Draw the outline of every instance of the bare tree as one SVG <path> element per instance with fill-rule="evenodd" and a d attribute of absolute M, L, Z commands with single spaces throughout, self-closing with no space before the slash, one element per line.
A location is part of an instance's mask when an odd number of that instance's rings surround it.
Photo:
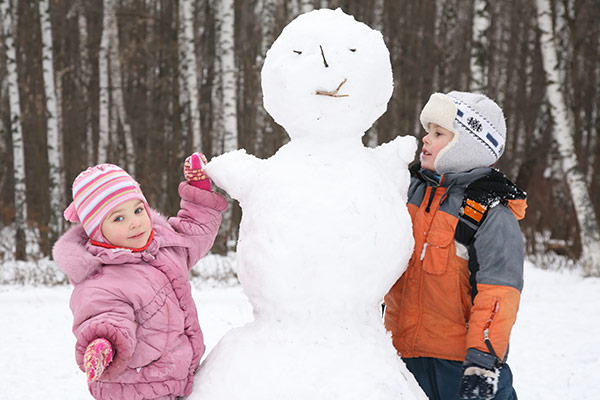
<path fill-rule="evenodd" d="M 313 10 L 314 8 L 314 2 L 311 0 L 300 0 L 300 8 L 302 13 L 305 13 Z"/>
<path fill-rule="evenodd" d="M 222 152 L 226 152 L 236 150 L 238 146 L 237 113 L 237 74 L 235 62 L 235 17 L 233 4 L 233 0 L 220 0 L 215 17 L 218 25 L 218 51 L 217 62 L 221 69 L 221 92 L 223 131 L 220 140 Z M 230 208 L 224 213 L 221 231 L 225 233 L 225 249 L 232 249 L 237 237 L 237 227 L 233 224 L 234 217 L 232 208 Z"/>
<path fill-rule="evenodd" d="M 223 141 L 225 127 L 224 126 L 224 111 L 223 88 L 223 80 L 222 49 L 220 45 L 222 35 L 221 30 L 222 20 L 217 17 L 221 4 L 222 0 L 211 0 L 216 14 L 215 16 L 214 43 L 215 41 L 213 75 L 211 90 L 211 101 L 213 105 L 212 134 L 212 155 L 219 155 L 225 152 Z"/>
<path fill-rule="evenodd" d="M 223 110 L 224 126 L 223 151 L 225 152 L 234 150 L 238 148 L 237 113 L 237 70 L 235 62 L 235 37 L 234 32 L 235 20 L 233 0 L 221 0 L 219 8 L 217 18 L 220 22 L 220 36 L 219 41 L 222 75 Z"/>
<path fill-rule="evenodd" d="M 93 134 L 93 125 L 91 101 L 89 88 L 92 76 L 89 52 L 88 49 L 88 27 L 87 18 L 85 14 L 85 5 L 84 0 L 79 0 L 76 5 L 75 10 L 77 14 L 79 41 L 79 86 L 85 105 L 85 112 L 86 152 L 87 156 L 86 158 L 87 164 L 92 165 L 96 163 L 95 155 L 96 151 Z"/>
<path fill-rule="evenodd" d="M 5 71 L 2 67 L 6 65 L 5 59 L 3 51 L 0 55 L 0 161 L 0 186 L 0 190 L 5 187 L 7 181 L 8 169 L 8 162 L 3 162 L 9 159 L 7 152 L 8 152 L 9 135 L 10 131 L 5 122 L 4 113 L 4 99 L 8 98 L 6 75 Z M 3 42 L 0 42 L 0 48 L 4 49 Z M 2 32 L 2 27 L 0 24 L 0 37 Z"/>
<path fill-rule="evenodd" d="M 301 10 L 300 9 L 299 1 L 297 0 L 288 0 L 285 2 L 287 6 L 288 20 L 290 21 L 300 14 Z"/>
<path fill-rule="evenodd" d="M 579 231 L 582 248 L 581 262 L 586 276 L 600 276 L 600 228 L 587 190 L 585 177 L 582 173 L 576 156 L 572 133 L 571 123 L 566 100 L 561 84 L 561 75 L 557 63 L 556 47 L 552 19 L 551 8 L 549 0 L 536 0 L 539 26 L 541 32 L 540 39 L 544 70 L 546 75 L 546 89 L 547 99 L 550 105 L 554 121 L 552 133 L 557 144 L 561 160 L 562 170 L 571 193 L 579 226 Z"/>
<path fill-rule="evenodd" d="M 132 130 L 128 120 L 123 91 L 123 82 L 121 61 L 120 54 L 119 28 L 115 10 L 116 9 L 112 9 L 112 17 L 107 21 L 110 23 L 109 34 L 109 62 L 111 89 L 112 106 L 115 111 L 112 120 L 114 128 L 110 132 L 116 136 L 119 124 L 119 122 L 124 135 L 125 153 L 125 159 L 124 166 L 131 175 L 135 177 L 136 161 L 136 156 Z M 112 7 L 116 7 L 113 3 Z"/>
<path fill-rule="evenodd" d="M 178 37 L 179 41 L 180 72 L 184 85 L 181 89 L 188 101 L 186 109 L 188 110 L 190 117 L 190 126 L 193 149 L 202 149 L 201 126 L 201 118 L 199 104 L 199 93 L 197 81 L 198 73 L 196 58 L 194 33 L 193 24 L 195 9 L 193 0 L 180 0 L 179 17 L 180 28 Z"/>
<path fill-rule="evenodd" d="M 488 0 L 474 0 L 473 31 L 471 49 L 471 73 L 470 90 L 475 91 L 483 91 L 487 86 L 486 61 L 489 43 L 486 34 L 490 26 L 490 16 Z"/>
<path fill-rule="evenodd" d="M 435 43 L 440 43 L 441 49 L 438 50 L 436 58 L 438 62 L 434 63 L 433 86 L 435 91 L 443 91 L 445 88 L 440 80 L 441 71 L 445 70 L 444 64 L 446 64 L 444 50 L 447 47 L 444 42 L 445 32 L 442 31 L 445 27 L 447 19 L 445 16 L 446 2 L 448 0 L 434 0 L 435 8 L 435 13 L 433 21 L 433 37 Z"/>
<path fill-rule="evenodd" d="M 257 17 L 262 21 L 261 28 L 261 32 L 262 36 L 260 50 L 256 58 L 255 70 L 258 76 L 262 68 L 267 51 L 275 39 L 276 15 L 279 0 L 259 0 L 257 4 Z M 254 150 L 255 154 L 261 155 L 265 149 L 265 144 L 274 133 L 273 127 L 264 107 L 262 101 L 256 101 L 256 124 L 257 128 L 255 145 Z"/>
<path fill-rule="evenodd" d="M 99 121 L 98 162 L 103 163 L 108 162 L 108 154 L 110 142 L 110 94 L 109 71 L 109 55 L 111 42 L 112 30 L 114 26 L 112 21 L 116 18 L 114 4 L 114 0 L 103 0 L 102 34 L 101 39 L 98 57 L 99 95 Z"/>
<path fill-rule="evenodd" d="M 49 0 L 40 0 L 39 5 L 39 14 L 42 36 L 43 72 L 43 76 L 46 105 L 47 139 L 47 148 L 50 197 L 50 217 L 49 224 L 51 240 L 56 240 L 63 230 L 63 221 L 62 212 L 64 208 L 64 198 L 63 194 L 64 182 L 62 167 L 61 138 L 58 121 L 59 115 L 59 106 L 57 101 L 54 68 L 54 53 L 52 35 L 52 26 L 50 18 Z"/>
<path fill-rule="evenodd" d="M 14 196 L 15 218 L 15 259 L 25 261 L 26 255 L 25 233 L 27 221 L 27 208 L 25 162 L 24 145 L 21 121 L 21 105 L 19 92 L 14 38 L 13 13 L 17 8 L 18 0 L 13 0 L 12 9 L 9 0 L 0 0 L 0 19 L 4 36 L 4 45 L 6 56 L 7 82 L 9 98 L 10 116 L 10 128 L 12 140 L 13 156 Z"/>
<path fill-rule="evenodd" d="M 374 18 L 372 28 L 379 31 L 383 34 L 384 27 L 383 25 L 385 0 L 374 0 L 373 11 Z M 378 146 L 379 142 L 378 127 L 378 121 L 376 121 L 372 127 L 368 131 L 366 135 L 366 145 L 373 148 Z"/>

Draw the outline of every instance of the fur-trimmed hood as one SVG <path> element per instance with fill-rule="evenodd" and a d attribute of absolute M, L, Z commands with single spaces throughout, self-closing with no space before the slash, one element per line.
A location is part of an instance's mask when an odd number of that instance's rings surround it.
<path fill-rule="evenodd" d="M 58 266 L 67 276 L 73 285 L 78 284 L 98 272 L 103 265 L 116 265 L 140 262 L 142 254 L 126 249 L 109 249 L 93 245 L 83 228 L 82 224 L 76 224 L 67 231 L 55 244 L 53 248 L 53 257 Z M 145 252 L 155 256 L 161 246 L 168 245 L 177 245 L 187 247 L 184 239 L 178 240 L 179 234 L 172 231 L 165 217 L 154 210 L 150 210 L 155 236 Z"/>

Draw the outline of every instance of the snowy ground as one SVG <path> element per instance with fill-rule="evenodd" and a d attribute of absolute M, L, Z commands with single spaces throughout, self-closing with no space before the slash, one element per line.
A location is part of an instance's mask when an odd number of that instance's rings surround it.
<path fill-rule="evenodd" d="M 526 269 L 526 284 L 516 325 L 514 329 L 511 344 L 510 364 L 515 376 L 515 386 L 520 400 L 587 399 L 600 399 L 600 314 L 597 309 L 600 302 L 600 279 L 583 279 L 576 274 L 544 271 L 527 264 Z M 56 399 L 67 400 L 92 398 L 88 394 L 84 375 L 75 365 L 73 353 L 74 341 L 70 330 L 71 318 L 68 303 L 71 288 L 67 286 L 40 287 L 0 286 L 0 399 Z M 194 294 L 208 349 L 212 348 L 226 331 L 251 319 L 251 309 L 240 287 L 195 290 Z"/>

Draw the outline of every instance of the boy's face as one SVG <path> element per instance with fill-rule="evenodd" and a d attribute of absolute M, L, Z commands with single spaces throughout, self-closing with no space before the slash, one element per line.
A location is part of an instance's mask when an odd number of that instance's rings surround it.
<path fill-rule="evenodd" d="M 101 230 L 102 234 L 107 241 L 114 246 L 134 249 L 138 249 L 145 246 L 150 236 L 152 230 L 151 223 L 143 202 L 137 199 L 131 199 L 119 205 L 109 214 L 105 218 L 101 226 Z"/>
<path fill-rule="evenodd" d="M 429 133 L 422 139 L 423 145 L 422 152 L 420 157 L 421 161 L 421 167 L 430 170 L 435 171 L 434 163 L 439 153 L 454 137 L 454 133 L 434 123 L 429 123 Z"/>

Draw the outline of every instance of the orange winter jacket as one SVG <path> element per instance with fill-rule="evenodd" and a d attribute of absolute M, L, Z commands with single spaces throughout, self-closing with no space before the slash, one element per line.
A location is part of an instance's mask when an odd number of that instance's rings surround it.
<path fill-rule="evenodd" d="M 408 198 L 408 208 L 412 219 L 415 247 L 407 269 L 385 297 L 385 327 L 392 333 L 393 343 L 400 355 L 405 358 L 426 357 L 463 361 L 469 347 L 491 353 L 484 340 L 488 338 L 495 354 L 502 361 L 507 354 L 510 333 L 517 314 L 523 282 L 524 244 L 516 216 L 524 217 L 525 199 L 498 202 L 490 205 L 487 215 L 477 230 L 472 243 L 468 248 L 455 241 L 455 233 L 466 187 L 475 180 L 480 180 L 493 170 L 489 168 L 478 168 L 464 173 L 449 173 L 441 176 L 439 183 L 430 171 L 414 171 Z"/>

